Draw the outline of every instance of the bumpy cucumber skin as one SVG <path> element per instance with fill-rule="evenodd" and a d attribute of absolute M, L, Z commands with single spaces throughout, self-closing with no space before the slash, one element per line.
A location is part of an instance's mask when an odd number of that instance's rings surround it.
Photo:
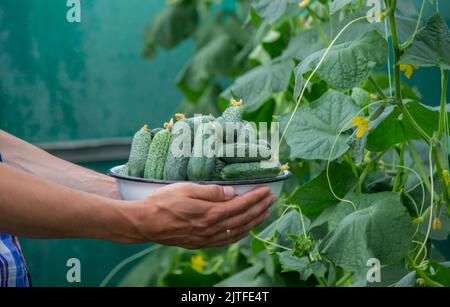
<path fill-rule="evenodd" d="M 119 173 L 118 171 L 119 175 L 127 176 L 131 175 L 129 173 L 129 167 L 128 163 L 124 165 L 123 166 L 119 171 Z"/>
<path fill-rule="evenodd" d="M 227 164 L 240 163 L 260 162 L 261 161 L 270 159 L 270 155 L 264 156 L 260 153 L 270 152 L 270 150 L 267 146 L 256 144 L 249 144 L 236 143 L 232 144 L 224 144 L 223 148 L 222 155 L 219 159 Z M 237 155 L 244 149 L 246 154 L 242 157 Z M 233 156 L 227 156 L 227 152 L 232 150 L 228 148 L 232 148 Z M 254 154 L 252 153 L 256 152 L 256 156 L 250 156 L 250 153 Z"/>
<path fill-rule="evenodd" d="M 240 133 L 240 131 L 244 125 L 242 121 L 243 115 L 243 108 L 240 106 L 235 106 L 231 105 L 223 112 L 222 116 L 216 120 L 222 125 L 223 131 L 223 138 L 224 142 L 230 143 L 237 142 L 237 138 Z M 227 132 L 227 124 L 236 124 L 239 126 L 234 129 L 229 128 Z"/>
<path fill-rule="evenodd" d="M 162 128 L 158 127 L 160 128 L 155 128 L 151 130 L 151 134 L 152 138 L 154 138 L 158 132 L 159 132 L 165 129 L 163 128 Z"/>
<path fill-rule="evenodd" d="M 253 162 L 251 163 L 238 163 L 226 165 L 222 170 L 220 174 L 223 180 L 245 180 L 258 179 L 271 178 L 275 177 L 279 175 L 281 171 L 280 166 L 268 167 L 263 167 L 261 162 Z"/>
<path fill-rule="evenodd" d="M 222 180 L 221 173 L 221 172 L 223 169 L 227 164 L 219 159 L 216 159 L 215 169 L 213 179 L 214 180 L 218 181 Z"/>
<path fill-rule="evenodd" d="M 191 135 L 193 135 L 193 128 L 186 119 L 182 119 L 176 123 L 172 129 L 172 136 L 164 168 L 163 180 L 187 180 L 187 170 L 190 158 L 189 156 L 175 156 L 171 151 L 172 143 L 177 137 L 183 133 L 183 130 L 180 125 L 187 124 L 189 125 L 191 131 Z M 192 149 L 192 138 L 190 144 L 189 153 Z M 180 151 L 185 148 L 179 147 Z M 182 146 L 182 144 L 179 145 Z"/>
<path fill-rule="evenodd" d="M 214 123 L 206 123 L 199 127 L 195 135 L 194 144 L 192 151 L 192 155 L 189 161 L 188 167 L 187 174 L 188 179 L 192 181 L 209 181 L 213 179 L 215 171 L 216 160 L 216 156 L 209 157 L 205 156 L 203 150 L 201 156 L 196 156 L 196 150 L 198 150 L 203 149 L 204 143 L 209 137 L 209 133 L 199 133 L 204 126 L 206 132 L 206 125 L 210 125 Z"/>
<path fill-rule="evenodd" d="M 152 138 L 151 133 L 148 129 L 142 128 L 134 135 L 133 139 L 128 163 L 127 164 L 129 169 L 128 174 L 135 177 L 142 177 L 144 172 L 148 153 Z"/>
<path fill-rule="evenodd" d="M 150 179 L 163 179 L 164 167 L 168 152 L 171 138 L 171 131 L 168 129 L 164 129 L 156 134 L 150 146 L 144 173 L 144 177 Z"/>
<path fill-rule="evenodd" d="M 243 116 L 243 108 L 240 106 L 229 106 L 223 113 L 222 115 L 223 119 L 227 122 L 232 122 L 241 121 Z"/>

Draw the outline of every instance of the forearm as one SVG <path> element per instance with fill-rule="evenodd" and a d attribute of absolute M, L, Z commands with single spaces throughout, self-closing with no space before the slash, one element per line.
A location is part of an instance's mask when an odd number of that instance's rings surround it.
<path fill-rule="evenodd" d="M 132 241 L 126 235 L 133 233 L 133 226 L 127 214 L 127 204 L 123 201 L 111 199 L 71 189 L 39 178 L 25 172 L 0 163 L 0 232 L 9 233 L 20 236 L 38 238 L 73 238 L 78 237 L 103 239 L 124 242 Z"/>
<path fill-rule="evenodd" d="M 111 177 L 104 175 L 63 160 L 51 155 L 35 146 L 17 138 L 0 129 L 0 152 L 7 164 L 58 184 L 78 190 L 115 199 L 119 199 L 119 195 L 115 179 Z"/>

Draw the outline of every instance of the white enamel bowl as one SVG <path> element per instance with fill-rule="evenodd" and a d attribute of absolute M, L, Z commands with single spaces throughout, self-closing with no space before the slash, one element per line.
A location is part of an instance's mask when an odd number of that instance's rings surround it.
<path fill-rule="evenodd" d="M 109 175 L 116 178 L 120 194 L 123 200 L 138 200 L 150 195 L 159 188 L 163 187 L 169 184 L 175 183 L 181 181 L 154 180 L 120 175 L 119 172 L 123 165 L 110 168 Z M 279 196 L 282 188 L 283 182 L 290 177 L 291 173 L 289 171 L 285 171 L 282 175 L 273 178 L 252 180 L 228 181 L 218 181 L 196 182 L 194 183 L 205 184 L 212 184 L 233 186 L 235 191 L 236 195 L 240 195 L 254 188 L 261 186 L 268 186 L 275 195 Z"/>

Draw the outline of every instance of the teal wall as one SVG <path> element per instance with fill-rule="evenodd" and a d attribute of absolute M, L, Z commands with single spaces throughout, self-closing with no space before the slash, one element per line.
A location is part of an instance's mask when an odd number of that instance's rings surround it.
<path fill-rule="evenodd" d="M 82 24 L 68 23 L 66 19 L 66 0 L 0 0 L 0 127 L 26 140 L 35 142 L 125 136 L 129 136 L 145 122 L 160 126 L 174 111 L 182 96 L 173 85 L 173 80 L 189 56 L 192 44 L 187 42 L 173 51 L 160 53 L 157 59 L 149 61 L 141 58 L 140 53 L 143 43 L 143 30 L 150 20 L 164 5 L 164 0 L 82 0 Z"/>

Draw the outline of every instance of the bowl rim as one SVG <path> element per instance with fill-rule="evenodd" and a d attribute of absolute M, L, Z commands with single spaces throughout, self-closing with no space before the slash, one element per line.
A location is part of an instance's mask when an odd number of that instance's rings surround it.
<path fill-rule="evenodd" d="M 128 181 L 140 182 L 144 183 L 163 184 L 170 184 L 184 182 L 190 182 L 200 184 L 206 184 L 229 185 L 252 185 L 257 184 L 272 183 L 286 180 L 291 176 L 291 172 L 287 171 L 283 171 L 283 174 L 276 177 L 261 179 L 255 179 L 232 181 L 193 181 L 171 180 L 150 179 L 121 175 L 117 171 L 125 165 L 118 165 L 113 167 L 108 171 L 108 175 L 115 178 Z"/>

